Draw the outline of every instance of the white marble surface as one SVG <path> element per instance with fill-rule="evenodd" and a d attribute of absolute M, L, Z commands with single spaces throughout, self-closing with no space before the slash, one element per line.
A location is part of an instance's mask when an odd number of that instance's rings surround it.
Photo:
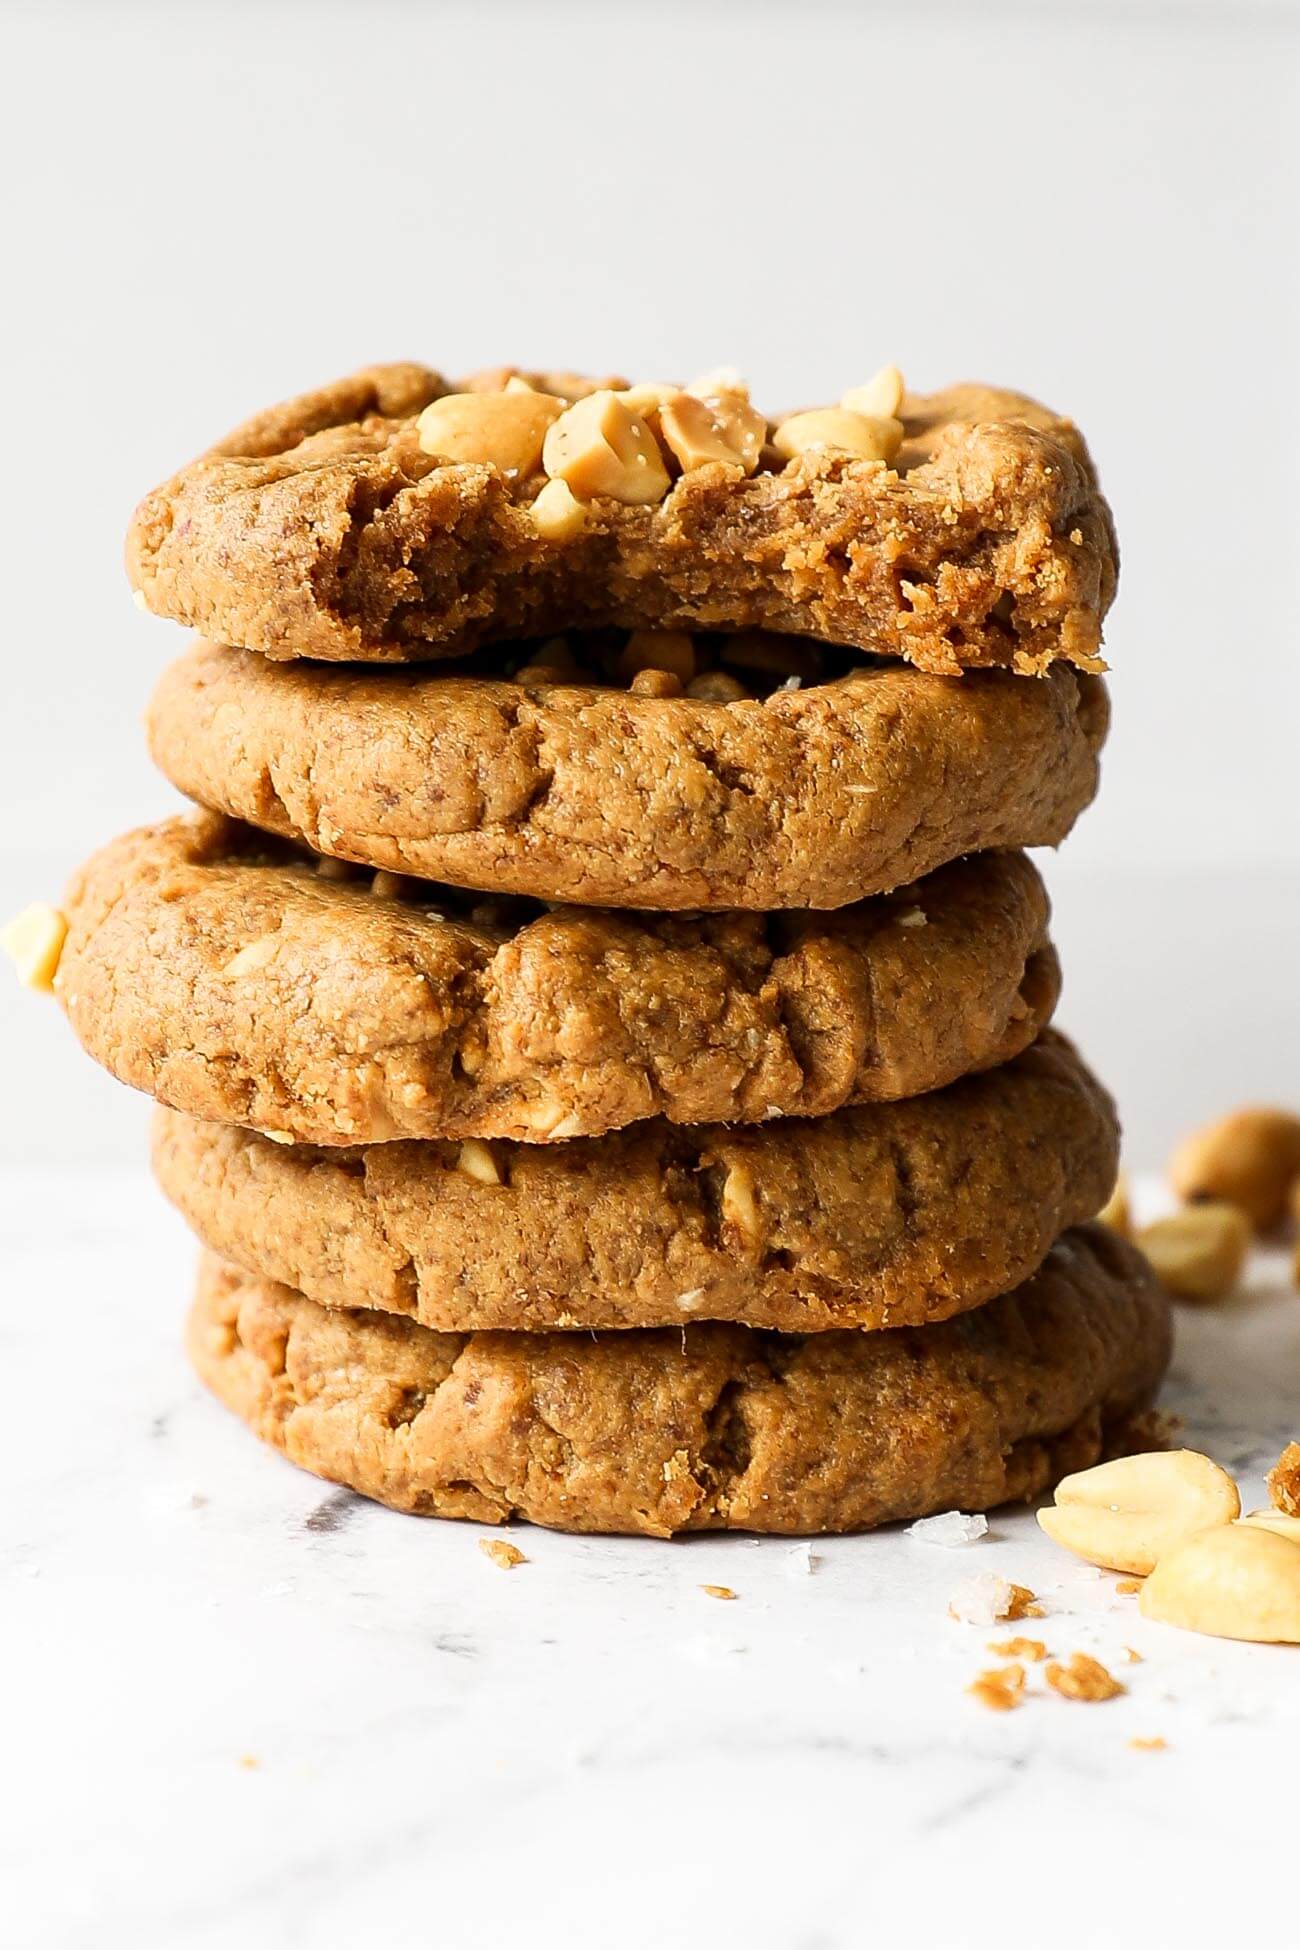
<path fill-rule="evenodd" d="M 1300 1650 L 1232 1646 L 1142 1624 L 1131 1601 L 1042 1541 L 1028 1513 L 998 1514 L 985 1541 L 951 1552 L 892 1533 L 814 1545 L 742 1540 L 610 1541 L 515 1532 L 530 1561 L 505 1573 L 480 1554 L 476 1529 L 398 1517 L 320 1484 L 261 1447 L 204 1395 L 183 1364 L 178 1333 L 193 1249 L 138 1171 L 75 1178 L 11 1171 L 0 1195 L 4 1455 L 0 1547 L 6 1817 L 0 1829 L 0 1941 L 7 1946 L 260 1946 L 400 1943 L 611 1950 L 745 1944 L 780 1950 L 839 1950 L 881 1939 L 917 1945 L 1220 1943 L 1257 1921 L 1266 1942 L 1290 1941 L 1291 1787 L 1300 1732 Z M 1300 1308 L 1275 1255 L 1230 1308 L 1182 1317 L 1170 1403 L 1189 1416 L 1189 1438 L 1240 1472 L 1246 1497 L 1262 1501 L 1262 1471 L 1299 1424 Z M 994 1632 L 954 1624 L 945 1609 L 957 1582 L 990 1569 L 1034 1586 L 1049 1607 L 1039 1631 L 1055 1653 L 1090 1649 L 1123 1673 L 1128 1696 L 1096 1707 L 1037 1697 L 1016 1714 L 992 1716 L 964 1695 Z M 1167 1752 L 1134 1752 L 1132 1736 L 1163 1736 Z M 706 1582 L 733 1586 L 735 1604 L 708 1598 Z"/>

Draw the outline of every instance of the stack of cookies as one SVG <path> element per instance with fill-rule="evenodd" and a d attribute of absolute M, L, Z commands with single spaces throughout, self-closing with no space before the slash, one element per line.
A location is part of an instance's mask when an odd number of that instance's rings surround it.
<path fill-rule="evenodd" d="M 197 1369 L 225 1404 L 300 1464 L 406 1511 L 593 1531 L 837 1531 L 1030 1496 L 1121 1444 L 1167 1362 L 1167 1307 L 1140 1255 L 1092 1220 L 1116 1181 L 1113 1105 L 1051 1021 L 1060 984 L 1042 881 L 1020 848 L 1058 843 L 1094 794 L 1108 711 L 1097 649 L 1116 574 L 1110 518 L 1076 429 L 1024 397 L 968 386 L 915 398 L 890 368 L 830 407 L 769 422 L 730 371 L 680 389 L 502 369 L 453 387 L 422 366 L 380 367 L 258 415 L 141 504 L 127 546 L 138 601 L 203 633 L 156 691 L 149 730 L 157 764 L 203 810 L 118 840 L 80 872 L 65 903 L 18 926 L 17 949 L 35 978 L 51 977 L 87 1050 L 158 1101 L 156 1175 L 206 1247 L 188 1342 Z"/>

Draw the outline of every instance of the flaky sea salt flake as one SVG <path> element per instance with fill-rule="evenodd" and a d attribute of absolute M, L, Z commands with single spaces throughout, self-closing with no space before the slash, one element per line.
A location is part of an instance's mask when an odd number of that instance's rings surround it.
<path fill-rule="evenodd" d="M 905 1534 L 921 1542 L 948 1548 L 958 1548 L 974 1543 L 984 1536 L 988 1529 L 987 1518 L 981 1513 L 966 1514 L 955 1510 L 918 1520 L 909 1526 Z"/>

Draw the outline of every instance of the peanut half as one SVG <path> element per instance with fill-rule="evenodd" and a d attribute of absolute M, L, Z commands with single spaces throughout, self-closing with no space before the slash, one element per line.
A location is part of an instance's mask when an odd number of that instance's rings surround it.
<path fill-rule="evenodd" d="M 419 445 L 424 452 L 448 462 L 490 463 L 514 478 L 533 474 L 539 466 L 546 432 L 565 410 L 561 401 L 525 388 L 516 392 L 450 394 L 431 403 L 418 418 Z"/>
<path fill-rule="evenodd" d="M 1300 1642 L 1300 1545 L 1257 1525 L 1232 1523 L 1211 1529 L 1188 1539 L 1164 1555 L 1144 1585 L 1137 1604 L 1144 1617 L 1208 1635 L 1259 1642 Z"/>
<path fill-rule="evenodd" d="M 841 407 L 815 409 L 793 415 L 779 424 L 773 433 L 772 443 L 778 453 L 787 460 L 817 449 L 829 449 L 867 460 L 887 462 L 893 459 L 902 445 L 903 425 L 891 417 L 864 414 Z"/>
<path fill-rule="evenodd" d="M 1211 1303 L 1227 1297 L 1237 1282 L 1252 1240 L 1251 1224 L 1245 1213 L 1235 1205 L 1217 1201 L 1191 1205 L 1142 1229 L 1136 1238 L 1168 1292 L 1181 1299 Z"/>
<path fill-rule="evenodd" d="M 1263 1509 L 1251 1512 L 1238 1520 L 1241 1525 L 1270 1531 L 1300 1545 L 1300 1517 L 1273 1509 Z"/>
<path fill-rule="evenodd" d="M 1064 1478 L 1057 1488 L 1055 1506 L 1038 1511 L 1038 1522 L 1049 1537 L 1082 1558 L 1104 1568 L 1147 1576 L 1163 1554 L 1199 1531 L 1231 1523 L 1240 1513 L 1240 1499 L 1232 1477 L 1206 1456 L 1187 1450 L 1130 1455 Z"/>
<path fill-rule="evenodd" d="M 1289 1191 L 1300 1176 L 1300 1117 L 1277 1108 L 1246 1107 L 1189 1136 L 1175 1152 L 1168 1168 L 1173 1189 L 1186 1200 L 1225 1200 L 1245 1211 L 1256 1228 L 1266 1230 L 1280 1223 L 1286 1212 Z"/>

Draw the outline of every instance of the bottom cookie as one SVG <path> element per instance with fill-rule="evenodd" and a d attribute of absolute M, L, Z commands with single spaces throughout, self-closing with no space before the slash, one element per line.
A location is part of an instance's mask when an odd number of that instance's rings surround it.
<path fill-rule="evenodd" d="M 1169 1358 L 1168 1302 L 1141 1254 L 1096 1223 L 1065 1234 L 1032 1279 L 974 1312 L 926 1328 L 788 1336 L 721 1324 L 597 1334 L 439 1333 L 376 1311 L 331 1309 L 205 1255 L 188 1344 L 197 1371 L 226 1405 L 299 1465 L 405 1512 L 495 1522 L 517 1516 L 558 1530 L 669 1535 L 682 1530 L 732 1529 L 792 1535 L 852 1531 L 959 1506 L 970 1511 L 1036 1495 L 1059 1477 L 1125 1445 L 1125 1423 L 1150 1402 Z"/>

